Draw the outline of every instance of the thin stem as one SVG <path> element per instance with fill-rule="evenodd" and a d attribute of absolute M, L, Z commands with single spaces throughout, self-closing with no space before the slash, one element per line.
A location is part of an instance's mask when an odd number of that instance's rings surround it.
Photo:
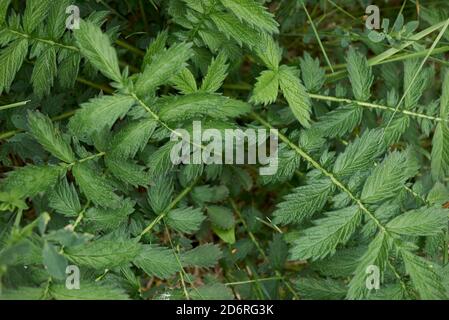
<path fill-rule="evenodd" d="M 449 19 L 447 19 L 442 29 L 433 43 L 429 51 L 421 63 L 419 67 L 411 81 L 397 105 L 394 112 L 390 118 L 386 126 L 386 128 L 384 132 L 385 133 L 387 128 L 389 127 L 393 120 L 400 107 L 404 101 L 407 96 L 409 92 L 412 88 L 421 71 L 429 57 L 431 53 L 435 48 L 437 44 L 440 40 L 449 26 Z"/>
<path fill-rule="evenodd" d="M 330 68 L 331 70 L 333 74 L 334 70 L 326 52 L 326 51 L 322 43 L 317 30 L 313 21 L 303 1 L 301 1 L 302 6 L 305 12 L 310 23 L 316 38 L 320 47 L 322 51 L 326 61 Z"/>
<path fill-rule="evenodd" d="M 28 100 L 24 101 L 15 103 L 2 106 L 0 106 L 0 111 L 8 109 L 10 109 L 18 107 L 23 106 L 30 102 L 32 100 Z"/>
<path fill-rule="evenodd" d="M 199 180 L 199 178 L 196 179 L 196 180 L 187 187 L 170 203 L 158 217 L 151 222 L 141 233 L 138 238 L 140 238 L 144 235 L 149 232 L 174 208 L 186 195 L 190 193 Z"/>
<path fill-rule="evenodd" d="M 298 146 L 292 142 L 289 138 L 282 134 L 283 133 L 278 132 L 277 134 L 280 139 L 284 142 L 292 149 L 319 171 L 330 179 L 333 183 L 336 186 L 350 197 L 352 201 L 356 203 L 363 212 L 367 214 L 370 219 L 376 224 L 378 228 L 387 234 L 389 234 L 386 228 L 382 224 L 378 218 L 365 206 L 360 199 L 355 196 L 349 189 L 330 172 L 323 167 L 316 161 L 307 153 Z M 252 117 L 266 127 L 270 129 L 274 129 L 272 125 L 265 120 L 254 112 L 252 112 L 251 115 Z"/>
<path fill-rule="evenodd" d="M 336 102 L 342 103 L 353 104 L 364 107 L 378 109 L 393 112 L 397 110 L 395 108 L 382 105 L 365 102 L 358 101 L 345 98 L 340 98 L 331 96 L 327 96 L 315 94 L 309 94 L 309 97 L 316 100 L 320 100 Z M 406 110 L 401 109 L 396 112 L 399 112 L 411 116 L 430 120 L 438 122 L 449 122 L 449 119 L 444 119 L 439 117 L 435 117 Z"/>
<path fill-rule="evenodd" d="M 268 258 L 257 240 L 255 236 L 250 230 L 237 205 L 233 199 L 230 199 L 230 203 L 234 210 L 249 236 L 251 240 L 256 247 L 260 254 L 263 258 L 264 260 L 268 260 Z M 291 287 L 290 283 L 286 280 L 278 270 L 276 270 L 275 273 L 278 278 L 279 276 L 287 288 L 297 300 L 299 297 L 295 290 Z"/>

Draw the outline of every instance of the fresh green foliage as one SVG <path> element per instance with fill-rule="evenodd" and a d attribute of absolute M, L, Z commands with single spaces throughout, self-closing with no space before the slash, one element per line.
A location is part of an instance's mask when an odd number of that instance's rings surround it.
<path fill-rule="evenodd" d="M 382 15 L 396 22 L 382 33 L 363 30 L 364 1 L 160 0 L 140 1 L 0 0 L 0 299 L 422 299 L 449 299 L 448 267 L 449 81 L 447 54 L 449 3 L 438 1 L 404 1 L 401 11 L 387 2 L 380 3 Z M 180 129 L 192 134 L 194 121 L 200 121 L 203 129 L 216 129 L 220 134 L 227 129 L 273 129 L 279 141 L 277 170 L 273 175 L 259 176 L 259 164 L 174 163 L 171 158 Z M 80 28 L 68 30 L 66 8 L 74 3 L 80 7 Z M 193 142 L 189 154 L 208 148 L 205 141 Z M 66 286 L 70 278 L 78 289 Z"/>

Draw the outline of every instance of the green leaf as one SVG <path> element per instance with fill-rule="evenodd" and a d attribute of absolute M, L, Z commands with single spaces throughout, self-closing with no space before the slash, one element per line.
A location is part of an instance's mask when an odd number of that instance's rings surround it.
<path fill-rule="evenodd" d="M 281 63 L 283 50 L 275 40 L 271 36 L 264 34 L 261 38 L 256 48 L 256 52 L 259 57 L 268 68 L 273 71 L 278 71 L 280 62 Z"/>
<path fill-rule="evenodd" d="M 380 156 L 383 150 L 382 135 L 382 130 L 368 130 L 347 147 L 345 151 L 338 156 L 334 166 L 334 173 L 341 178 L 347 178 L 362 170 L 365 170 L 373 165 L 375 159 Z"/>
<path fill-rule="evenodd" d="M 81 107 L 70 120 L 69 124 L 69 128 L 72 133 L 78 136 L 84 137 L 85 136 L 89 136 L 95 132 L 102 130 L 104 128 L 110 129 L 117 120 L 124 117 L 130 109 L 135 103 L 135 101 L 132 97 L 123 95 L 115 95 L 113 96 L 104 96 L 92 99 L 87 102 L 82 104 Z"/>
<path fill-rule="evenodd" d="M 300 64 L 303 82 L 308 92 L 317 92 L 321 89 L 324 84 L 325 80 L 325 72 L 324 68 L 321 68 L 319 59 L 313 59 L 308 52 L 305 52 L 303 58 L 300 58 Z"/>
<path fill-rule="evenodd" d="M 39 193 L 47 190 L 55 184 L 63 169 L 57 166 L 41 166 L 27 165 L 27 166 L 19 168 L 8 173 L 5 179 L 2 180 L 1 189 L 2 191 L 12 193 L 18 198 L 33 197 Z"/>
<path fill-rule="evenodd" d="M 430 208 L 422 208 L 415 210 L 409 211 L 395 218 L 386 225 L 386 228 L 390 231 L 399 234 L 409 236 L 434 236 L 442 233 L 443 229 L 447 229 L 448 219 L 447 209 L 439 207 L 432 207 Z"/>
<path fill-rule="evenodd" d="M 235 227 L 233 227 L 230 229 L 223 229 L 219 228 L 214 225 L 212 225 L 212 229 L 215 234 L 222 240 L 226 243 L 230 244 L 234 244 L 236 240 L 235 237 Z"/>
<path fill-rule="evenodd" d="M 387 156 L 387 157 L 380 165 L 376 166 L 364 185 L 361 196 L 361 200 L 365 203 L 378 203 L 396 197 L 399 192 L 403 188 L 406 181 L 417 173 L 413 165 L 409 161 L 407 154 L 404 152 L 394 152 Z"/>
<path fill-rule="evenodd" d="M 0 55 L 0 65 L 2 66 L 0 69 L 0 94 L 4 92 L 8 93 L 10 91 L 11 85 L 17 73 L 21 67 L 26 57 L 28 50 L 28 46 L 29 44 L 27 39 L 22 39 L 14 41 L 12 44 L 1 50 Z"/>
<path fill-rule="evenodd" d="M 335 280 L 329 279 L 322 279 L 307 277 L 302 277 L 297 281 L 296 285 L 297 291 L 303 299 L 310 300 L 339 300 L 343 299 L 346 295 L 347 289 L 345 285 L 341 282 Z"/>
<path fill-rule="evenodd" d="M 380 232 L 369 245 L 366 253 L 362 256 L 356 269 L 353 277 L 349 285 L 349 290 L 346 298 L 353 300 L 366 298 L 369 292 L 366 285 L 366 280 L 369 275 L 366 270 L 370 266 L 374 266 L 378 267 L 381 274 L 384 272 L 388 258 L 388 254 L 391 247 L 391 241 L 385 233 Z"/>
<path fill-rule="evenodd" d="M 347 106 L 340 107 L 329 112 L 319 118 L 319 122 L 315 123 L 312 127 L 312 129 L 317 130 L 321 134 L 326 137 L 332 138 L 345 136 L 344 135 L 353 131 L 357 125 L 359 125 L 362 120 L 363 114 L 363 109 L 354 105 L 345 105 Z"/>
<path fill-rule="evenodd" d="M 99 239 L 86 244 L 67 248 L 63 251 L 68 260 L 81 267 L 87 267 L 95 269 L 109 269 L 120 266 L 125 265 L 130 262 L 138 256 L 142 249 L 140 244 L 133 240 L 107 240 Z"/>
<path fill-rule="evenodd" d="M 283 65 L 279 69 L 279 79 L 280 87 L 293 113 L 302 126 L 308 128 L 310 125 L 310 120 L 311 104 L 309 96 L 299 78 L 299 72 L 296 68 Z"/>
<path fill-rule="evenodd" d="M 52 192 L 49 193 L 49 206 L 58 212 L 66 216 L 70 217 L 74 217 L 78 215 L 82 210 L 79 198 L 76 190 L 73 184 L 68 182 L 66 178 L 61 179 Z"/>
<path fill-rule="evenodd" d="M 147 145 L 148 141 L 154 132 L 157 126 L 157 122 L 155 120 L 146 118 L 135 122 L 131 122 L 115 134 L 110 144 L 110 153 L 116 157 L 125 158 L 134 158 L 137 153 L 142 150 Z"/>
<path fill-rule="evenodd" d="M 128 218 L 135 210 L 134 208 L 135 202 L 129 199 L 125 199 L 118 208 L 114 209 L 110 209 L 98 208 L 97 207 L 88 209 L 84 217 L 94 231 L 113 231 L 120 227 L 128 222 Z"/>
<path fill-rule="evenodd" d="M 292 193 L 284 197 L 284 201 L 279 204 L 277 209 L 273 214 L 275 218 L 273 222 L 276 224 L 280 224 L 284 225 L 292 223 L 300 223 L 305 220 L 310 218 L 324 207 L 332 190 L 332 183 L 326 179 L 315 181 L 313 185 L 302 186 L 294 189 Z"/>
<path fill-rule="evenodd" d="M 51 153 L 56 157 L 61 160 L 67 163 L 71 163 L 75 161 L 75 156 L 69 144 L 66 140 L 64 140 L 59 131 L 54 125 L 50 118 L 37 111 L 35 112 L 28 112 L 28 126 L 31 132 L 34 137 L 45 149 Z"/>
<path fill-rule="evenodd" d="M 273 240 L 269 243 L 268 252 L 268 260 L 273 268 L 276 270 L 281 271 L 284 269 L 285 262 L 287 261 L 288 255 L 288 247 L 281 234 L 273 234 Z"/>
<path fill-rule="evenodd" d="M 410 110 L 416 107 L 425 90 L 432 75 L 429 69 L 421 70 L 418 74 L 416 78 L 414 77 L 419 70 L 421 63 L 421 59 L 407 59 L 404 63 L 404 92 L 408 90 L 405 95 L 404 104 L 405 109 Z"/>
<path fill-rule="evenodd" d="M 171 78 L 183 70 L 186 66 L 186 62 L 192 57 L 193 53 L 191 48 L 191 44 L 182 43 L 178 43 L 169 48 L 169 49 L 159 53 L 153 57 L 150 64 L 146 65 L 145 69 L 138 79 L 135 86 L 136 92 L 139 96 L 145 96 L 156 90 L 161 85 L 168 83 Z"/>
<path fill-rule="evenodd" d="M 326 213 L 326 218 L 319 219 L 314 221 L 315 226 L 305 230 L 302 236 L 297 239 L 291 250 L 292 259 L 299 260 L 303 260 L 310 259 L 315 260 L 324 258 L 335 253 L 336 247 L 340 244 L 345 244 L 361 223 L 362 213 L 357 205 L 343 209 Z"/>
<path fill-rule="evenodd" d="M 25 11 L 23 15 L 23 23 L 24 29 L 27 34 L 31 33 L 38 28 L 47 16 L 49 10 L 48 9 L 51 5 L 51 0 L 27 0 Z"/>
<path fill-rule="evenodd" d="M 432 263 L 402 248 L 401 253 L 404 260 L 405 268 L 407 273 L 410 277 L 414 286 L 422 300 L 447 300 L 448 298 L 447 292 L 443 284 L 443 280 L 440 267 L 434 263 Z"/>
<path fill-rule="evenodd" d="M 121 201 L 121 197 L 114 193 L 114 188 L 108 180 L 97 172 L 94 168 L 87 163 L 78 163 L 71 169 L 77 183 L 87 198 L 97 205 L 107 208 L 115 208 L 119 207 Z"/>
<path fill-rule="evenodd" d="M 232 210 L 226 207 L 218 206 L 208 206 L 207 209 L 209 218 L 212 224 L 217 227 L 224 230 L 228 230 L 234 227 L 235 223 L 235 219 Z"/>
<path fill-rule="evenodd" d="M 168 278 L 181 270 L 180 266 L 172 250 L 170 249 L 152 245 L 145 245 L 140 253 L 133 262 L 136 266 L 140 268 L 146 273 L 150 276 L 154 276 L 159 278 L 164 279 Z"/>
<path fill-rule="evenodd" d="M 278 33 L 278 24 L 271 13 L 265 8 L 257 1 L 251 0 L 220 0 L 223 5 L 228 9 L 234 13 L 240 20 L 245 22 L 256 28 L 269 33 Z"/>
<path fill-rule="evenodd" d="M 64 280 L 66 277 L 66 268 L 68 264 L 67 260 L 62 254 L 58 253 L 56 249 L 53 245 L 46 242 L 42 251 L 43 263 L 46 268 L 48 273 L 53 277 L 60 280 Z"/>
<path fill-rule="evenodd" d="M 163 98 L 159 100 L 158 104 L 160 107 L 159 117 L 164 121 L 171 122 L 186 121 L 188 120 L 206 116 L 216 119 L 226 120 L 228 118 L 233 118 L 249 112 L 250 108 L 249 105 L 243 102 L 215 94 L 198 93 L 182 96 L 172 96 Z"/>
<path fill-rule="evenodd" d="M 172 78 L 171 77 L 171 81 L 177 90 L 178 90 L 183 94 L 189 94 L 194 93 L 198 91 L 197 84 L 194 76 L 190 70 L 186 67 L 178 74 Z"/>
<path fill-rule="evenodd" d="M 203 286 L 194 288 L 189 291 L 189 295 L 191 299 L 196 300 L 233 300 L 234 296 L 232 290 L 226 286 L 220 283 L 214 283 L 212 284 L 207 284 Z"/>
<path fill-rule="evenodd" d="M 128 300 L 129 296 L 126 294 L 124 290 L 110 285 L 105 285 L 95 282 L 90 283 L 80 283 L 80 289 L 72 290 L 67 289 L 65 285 L 51 285 L 49 293 L 54 299 L 59 300 Z"/>
<path fill-rule="evenodd" d="M 229 66 L 227 63 L 227 58 L 225 54 L 221 53 L 214 59 L 213 59 L 209 67 L 207 74 L 204 79 L 201 87 L 201 91 L 212 93 L 216 92 L 222 85 L 227 75 L 227 71 Z"/>
<path fill-rule="evenodd" d="M 144 57 L 143 67 L 151 63 L 154 57 L 155 58 L 158 54 L 162 53 L 165 48 L 168 37 L 168 32 L 164 30 L 164 31 L 160 32 L 155 39 L 148 47 Z"/>
<path fill-rule="evenodd" d="M 54 80 L 56 76 L 57 71 L 56 56 L 56 52 L 55 48 L 51 47 L 46 49 L 44 53 L 39 56 L 36 61 L 31 78 L 31 83 L 32 81 L 34 91 L 38 97 L 42 97 L 50 94 L 51 87 L 53 86 Z"/>
<path fill-rule="evenodd" d="M 279 84 L 279 76 L 276 71 L 266 70 L 261 73 L 261 74 L 257 79 L 252 96 L 250 102 L 257 104 L 262 104 L 266 105 L 271 104 L 275 102 L 278 96 Z"/>
<path fill-rule="evenodd" d="M 228 39 L 232 39 L 236 42 L 241 46 L 244 44 L 251 48 L 258 45 L 259 33 L 242 22 L 237 18 L 231 15 L 223 13 L 216 11 L 218 12 L 211 13 L 210 17 L 217 27 Z"/>
<path fill-rule="evenodd" d="M 164 212 L 171 202 L 174 195 L 174 188 L 172 179 L 167 176 L 159 175 L 155 180 L 153 185 L 148 189 L 147 196 L 148 202 L 153 210 L 156 214 L 160 214 Z"/>
<path fill-rule="evenodd" d="M 145 170 L 146 168 L 137 164 L 137 163 L 131 160 L 127 160 L 120 158 L 112 156 L 105 156 L 105 162 L 106 166 L 116 178 L 135 187 L 142 186 L 146 186 L 149 184 L 150 180 L 149 174 Z"/>
<path fill-rule="evenodd" d="M 206 245 L 201 245 L 193 249 L 183 253 L 181 256 L 181 261 L 184 267 L 194 267 L 207 268 L 215 266 L 218 262 L 218 260 L 222 257 L 222 253 L 220 249 L 217 245 L 209 244 L 204 244 Z"/>
<path fill-rule="evenodd" d="M 370 90 L 373 83 L 374 77 L 372 73 L 372 70 L 368 63 L 367 59 L 361 54 L 351 47 L 348 53 L 347 62 L 347 66 L 350 80 L 355 99 L 361 101 L 366 101 L 370 99 L 371 94 Z"/>
<path fill-rule="evenodd" d="M 449 124 L 446 122 L 441 122 L 437 124 L 432 142 L 431 169 L 432 177 L 436 180 L 444 179 L 449 173 Z M 442 94 L 440 102 L 440 117 L 447 120 L 449 117 L 449 72 L 445 72 L 442 89 Z"/>
<path fill-rule="evenodd" d="M 112 47 L 111 42 L 107 34 L 103 33 L 100 28 L 91 22 L 81 21 L 79 30 L 75 30 L 74 35 L 82 55 L 98 70 L 104 75 L 115 82 L 120 83 L 123 81 L 120 71 L 117 54 L 114 48 Z"/>
<path fill-rule="evenodd" d="M 165 221 L 170 229 L 183 233 L 192 234 L 199 230 L 201 225 L 205 218 L 204 214 L 202 213 L 201 209 L 197 208 L 185 207 L 187 208 L 179 208 L 171 211 L 166 215 Z"/>

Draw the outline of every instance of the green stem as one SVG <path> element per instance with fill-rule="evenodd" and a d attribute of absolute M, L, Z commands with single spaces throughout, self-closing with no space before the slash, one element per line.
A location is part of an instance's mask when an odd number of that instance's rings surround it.
<path fill-rule="evenodd" d="M 195 181 L 188 186 L 170 203 L 158 217 L 151 222 L 141 233 L 138 238 L 140 238 L 144 235 L 149 232 L 174 208 L 186 195 L 190 193 L 199 180 L 199 178 L 198 177 Z"/>
<path fill-rule="evenodd" d="M 304 1 L 301 1 L 302 6 L 305 12 L 310 23 L 316 38 L 323 54 L 328 65 L 332 72 L 333 74 L 334 70 L 326 52 L 326 51 L 322 43 L 317 30 L 313 21 L 304 3 Z"/>
<path fill-rule="evenodd" d="M 340 98 L 331 96 L 327 96 L 315 94 L 309 94 L 309 97 L 316 100 L 321 100 L 328 101 L 337 102 L 341 103 L 354 104 L 358 106 L 370 108 L 379 109 L 392 112 L 394 112 L 397 110 L 395 108 L 382 105 L 365 102 L 358 101 L 345 98 Z M 449 122 L 449 119 L 444 119 L 439 117 L 435 117 L 406 110 L 398 110 L 397 112 L 403 113 L 403 114 L 415 117 L 420 118 L 426 119 L 438 122 Z"/>
<path fill-rule="evenodd" d="M 308 162 L 315 168 L 321 172 L 330 179 L 333 183 L 337 187 L 348 195 L 354 203 L 356 203 L 363 212 L 367 214 L 370 219 L 376 224 L 378 228 L 387 234 L 389 234 L 386 228 L 382 224 L 376 216 L 363 204 L 361 200 L 354 195 L 349 189 L 330 172 L 323 167 L 316 161 L 307 153 L 298 146 L 292 142 L 289 138 L 282 134 L 283 133 L 278 132 L 277 134 L 279 138 L 289 146 L 293 150 L 297 153 Z M 251 114 L 252 117 L 266 127 L 270 129 L 274 129 L 274 127 L 260 116 L 253 112 Z"/>
<path fill-rule="evenodd" d="M 23 106 L 30 102 L 32 100 L 28 100 L 24 101 L 15 103 L 2 106 L 0 106 L 0 111 L 8 109 L 10 109 L 18 107 Z"/>
<path fill-rule="evenodd" d="M 234 210 L 249 236 L 251 240 L 256 247 L 260 254 L 263 258 L 264 260 L 268 260 L 268 258 L 257 240 L 255 236 L 250 230 L 237 205 L 233 199 L 230 199 L 230 203 Z M 299 299 L 299 296 L 289 283 L 282 275 L 277 269 L 275 273 L 277 277 L 281 278 L 283 282 L 287 288 L 292 294 L 295 298 L 295 299 Z"/>

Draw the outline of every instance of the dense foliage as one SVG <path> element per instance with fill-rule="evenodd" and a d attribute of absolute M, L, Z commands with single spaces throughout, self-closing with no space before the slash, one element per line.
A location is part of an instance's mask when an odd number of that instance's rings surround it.
<path fill-rule="evenodd" d="M 449 4 L 445 1 L 377 1 L 382 17 L 392 22 L 381 31 L 366 30 L 364 17 L 369 1 L 329 0 L 129 0 L 121 1 L 25 0 L 0 0 L 0 278 L 1 298 L 38 299 L 445 299 L 449 298 L 448 236 L 449 110 L 449 74 L 446 70 L 449 35 Z M 257 165 L 173 164 L 169 156 L 174 144 L 169 137 L 177 128 L 192 130 L 192 121 L 201 120 L 204 128 L 279 128 L 279 168 L 275 175 L 260 176 Z M 77 29 L 66 29 L 69 5 L 78 5 L 82 19 Z M 80 289 L 66 287 L 70 265 L 80 268 Z M 379 271 L 379 288 L 372 288 L 366 283 L 372 269 Z"/>

